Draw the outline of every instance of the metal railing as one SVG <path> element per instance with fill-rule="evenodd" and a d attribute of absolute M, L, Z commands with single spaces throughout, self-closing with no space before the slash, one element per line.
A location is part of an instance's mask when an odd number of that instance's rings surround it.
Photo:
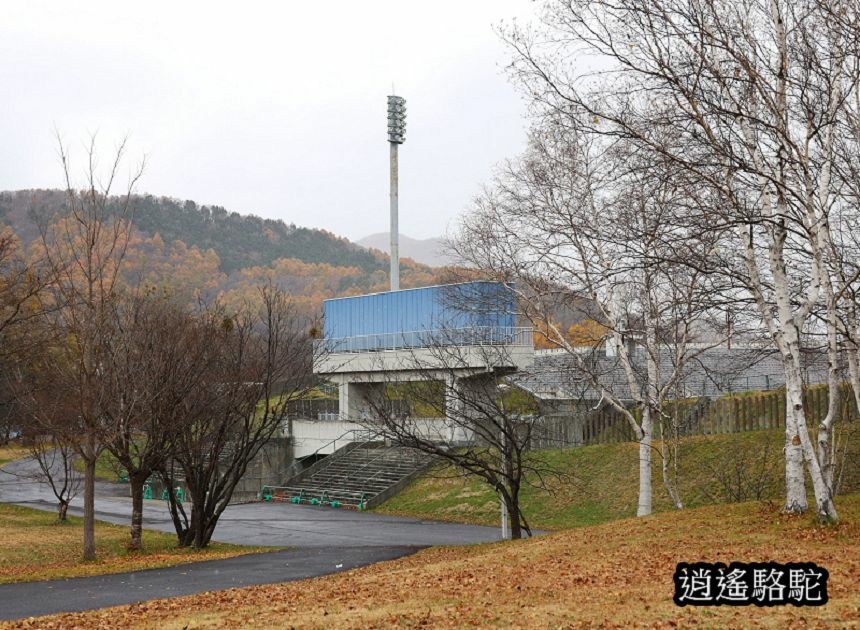
<path fill-rule="evenodd" d="M 316 354 L 331 353 L 355 353 L 427 348 L 442 346 L 504 346 L 533 347 L 533 329 L 529 327 L 514 327 L 481 326 L 464 328 L 446 328 L 434 330 L 406 331 L 353 336 L 318 340 L 315 344 Z"/>
<path fill-rule="evenodd" d="M 350 429 L 339 436 L 325 443 L 306 458 L 313 458 L 317 461 L 323 450 L 331 446 L 332 448 L 332 453 L 338 450 L 337 444 L 339 440 L 343 446 L 350 443 L 360 442 L 365 443 L 374 441 L 380 435 L 376 432 L 368 429 Z"/>

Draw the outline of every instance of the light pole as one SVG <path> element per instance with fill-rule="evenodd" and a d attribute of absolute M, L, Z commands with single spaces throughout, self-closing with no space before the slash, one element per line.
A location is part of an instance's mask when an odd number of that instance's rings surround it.
<path fill-rule="evenodd" d="M 390 146 L 390 291 L 399 291 L 399 237 L 398 214 L 398 145 L 405 141 L 406 112 L 405 99 L 391 94 L 388 98 L 388 138 Z"/>

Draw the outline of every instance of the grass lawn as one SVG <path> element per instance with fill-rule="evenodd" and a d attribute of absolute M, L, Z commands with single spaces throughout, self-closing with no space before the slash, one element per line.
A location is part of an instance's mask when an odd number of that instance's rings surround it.
<path fill-rule="evenodd" d="M 599 524 L 636 515 L 638 487 L 638 446 L 634 442 L 538 452 L 548 465 L 566 476 L 546 479 L 549 490 L 537 490 L 528 486 L 523 490 L 522 504 L 531 527 L 550 530 Z M 680 447 L 679 472 L 681 498 L 687 508 L 758 499 L 782 500 L 784 493 L 783 431 L 777 430 L 713 436 L 699 436 L 682 439 Z M 432 470 L 378 508 L 378 512 L 434 519 L 497 525 L 499 521 L 499 504 L 497 496 L 479 480 L 464 477 L 449 468 L 440 467 Z M 855 423 L 855 432 L 849 438 L 842 485 L 842 493 L 860 492 L 860 424 Z M 655 452 L 653 460 L 653 506 L 655 513 L 673 509 L 663 485 L 659 454 Z"/>
<path fill-rule="evenodd" d="M 95 473 L 95 479 L 110 482 L 117 482 L 120 476 L 125 470 L 107 450 L 103 450 L 96 460 Z M 74 469 L 83 474 L 85 470 L 84 462 L 79 457 L 74 461 Z"/>
<path fill-rule="evenodd" d="M 253 628 L 327 628 L 454 627 L 486 626 L 508 628 L 633 627 L 772 628 L 857 627 L 860 623 L 860 494 L 840 498 L 842 521 L 838 526 L 819 525 L 809 517 L 785 517 L 776 503 L 758 502 L 712 506 L 572 529 L 529 540 L 468 547 L 427 549 L 410 557 L 336 575 L 297 582 L 223 591 L 76 614 L 68 614 L 11 623 L 8 627 L 149 628 L 173 629 L 210 627 Z M 672 603 L 673 585 L 672 576 L 678 561 L 811 561 L 830 570 L 829 603 L 822 607 L 677 607 Z"/>
<path fill-rule="evenodd" d="M 145 551 L 141 553 L 131 553 L 126 550 L 129 534 L 128 527 L 101 522 L 96 523 L 97 560 L 90 562 L 81 561 L 82 519 L 72 516 L 66 524 L 58 524 L 55 513 L 0 503 L 0 584 L 94 575 L 161 567 L 196 561 L 223 558 L 271 549 L 251 548 L 217 543 L 202 551 L 196 551 L 185 548 L 177 548 L 175 535 L 145 530 L 143 535 Z"/>
<path fill-rule="evenodd" d="M 21 446 L 16 443 L 11 443 L 11 444 L 0 446 L 0 467 L 12 461 L 25 457 L 30 454 L 27 448 Z"/>

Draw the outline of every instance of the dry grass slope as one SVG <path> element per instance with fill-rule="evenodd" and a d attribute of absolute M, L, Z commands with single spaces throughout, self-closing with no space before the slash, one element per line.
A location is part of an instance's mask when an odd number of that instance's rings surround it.
<path fill-rule="evenodd" d="M 508 628 L 663 627 L 741 628 L 860 627 L 860 495 L 851 495 L 840 500 L 843 521 L 837 526 L 818 525 L 807 517 L 787 518 L 779 513 L 776 504 L 758 502 L 713 506 L 569 530 L 529 540 L 463 548 L 433 548 L 407 558 L 341 574 L 299 582 L 210 593 L 98 611 L 10 623 L 11 628 L 199 628 L 203 627 L 256 628 L 355 628 L 492 626 Z M 676 608 L 672 602 L 672 575 L 677 561 L 813 561 L 830 570 L 830 604 L 819 608 Z"/>
<path fill-rule="evenodd" d="M 527 487 L 523 490 L 522 503 L 529 522 L 534 528 L 555 529 L 593 525 L 636 515 L 638 476 L 638 445 L 633 442 L 534 452 L 553 468 L 564 473 L 565 477 L 545 479 L 550 492 Z M 783 431 L 777 430 L 684 438 L 680 444 L 679 474 L 681 497 L 687 507 L 762 499 L 781 500 L 784 490 Z M 499 525 L 499 503 L 494 492 L 479 480 L 464 478 L 448 469 L 437 469 L 419 479 L 378 508 L 381 512 L 415 517 Z M 852 435 L 840 434 L 840 440 L 847 438 L 848 450 L 840 460 L 846 464 L 840 471 L 842 493 L 860 493 L 860 423 L 854 423 Z M 661 512 L 674 510 L 664 489 L 656 453 L 653 469 L 654 511 Z"/>

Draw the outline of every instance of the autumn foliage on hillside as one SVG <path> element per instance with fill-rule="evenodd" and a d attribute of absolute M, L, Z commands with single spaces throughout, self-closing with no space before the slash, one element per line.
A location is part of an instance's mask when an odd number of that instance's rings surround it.
<path fill-rule="evenodd" d="M 236 305 L 258 296 L 257 286 L 271 282 L 291 294 L 297 307 L 309 314 L 320 312 L 323 299 L 388 290 L 388 258 L 379 252 L 366 250 L 328 232 L 297 227 L 283 222 L 240 215 L 217 206 L 199 206 L 194 202 L 144 195 L 134 197 L 132 221 L 123 231 L 122 237 L 127 248 L 123 268 L 123 283 L 163 292 L 187 301 L 220 298 L 225 305 Z M 63 191 L 36 190 L 0 193 L 0 227 L 14 233 L 33 258 L 41 256 L 38 234 L 40 225 L 47 226 L 55 233 L 63 233 L 65 210 Z M 405 258 L 401 263 L 401 284 L 405 289 L 439 283 L 438 271 Z"/>

